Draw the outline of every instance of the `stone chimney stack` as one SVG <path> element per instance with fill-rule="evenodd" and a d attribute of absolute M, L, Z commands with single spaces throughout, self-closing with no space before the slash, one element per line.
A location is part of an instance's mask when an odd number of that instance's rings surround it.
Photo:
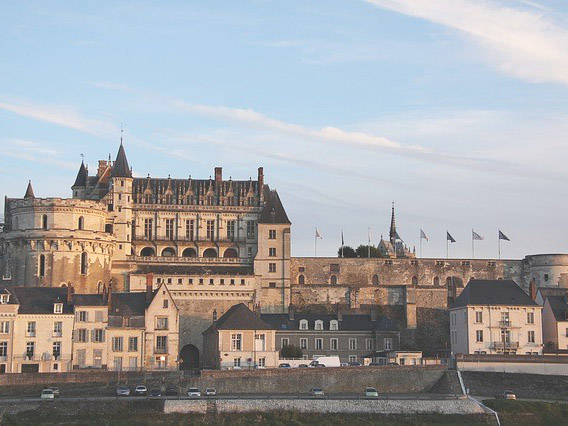
<path fill-rule="evenodd" d="M 378 319 L 378 313 L 377 309 L 371 309 L 370 314 L 371 317 L 371 321 L 377 321 Z"/>
<path fill-rule="evenodd" d="M 103 174 L 110 162 L 110 161 L 103 160 L 99 160 L 98 163 L 97 175 L 99 178 Z"/>
<path fill-rule="evenodd" d="M 108 293 L 106 298 L 108 307 L 110 308 L 112 305 L 112 279 L 109 283 L 108 289 Z"/>
<path fill-rule="evenodd" d="M 215 167 L 215 182 L 217 183 L 221 183 L 222 181 L 222 167 Z"/>
<path fill-rule="evenodd" d="M 294 321 L 294 313 L 295 315 L 294 309 L 291 305 L 289 308 L 289 319 L 290 321 Z"/>
<path fill-rule="evenodd" d="M 146 276 L 146 301 L 147 303 L 151 302 L 152 298 L 153 288 L 153 274 L 149 272 Z"/>
<path fill-rule="evenodd" d="M 74 291 L 71 282 L 68 282 L 67 287 L 67 304 L 70 305 L 72 304 L 73 295 Z"/>
<path fill-rule="evenodd" d="M 262 189 L 264 184 L 264 180 L 263 167 L 259 167 L 258 170 L 258 187 L 260 193 Z"/>

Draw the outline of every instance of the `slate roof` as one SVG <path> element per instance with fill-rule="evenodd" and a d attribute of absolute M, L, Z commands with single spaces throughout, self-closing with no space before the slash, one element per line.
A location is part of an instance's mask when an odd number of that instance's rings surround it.
<path fill-rule="evenodd" d="M 76 178 L 75 182 L 72 186 L 72 188 L 77 187 L 85 187 L 87 182 L 88 174 L 88 173 L 85 166 L 83 160 L 82 162 Z"/>
<path fill-rule="evenodd" d="M 538 304 L 534 301 L 512 280 L 471 280 L 464 289 L 456 301 L 454 307 L 461 307 L 469 305 L 493 305 L 516 306 L 538 306 Z"/>
<path fill-rule="evenodd" d="M 547 300 L 555 317 L 556 321 L 568 321 L 568 315 L 567 317 L 568 309 L 568 304 L 566 298 L 563 296 L 548 296 L 546 300 Z"/>
<path fill-rule="evenodd" d="M 30 180 L 27 187 L 24 197 L 25 198 L 35 198 L 35 197 L 32 185 Z"/>
<path fill-rule="evenodd" d="M 291 224 L 276 190 L 272 190 L 265 184 L 264 195 L 265 204 L 260 216 L 258 223 L 271 224 Z"/>
<path fill-rule="evenodd" d="M 111 296 L 111 306 L 109 310 L 109 316 L 118 316 L 129 317 L 144 316 L 147 305 L 145 292 L 119 293 L 115 293 L 113 292 Z"/>
<path fill-rule="evenodd" d="M 211 275 L 224 275 L 247 276 L 254 275 L 252 266 L 202 266 L 194 265 L 190 266 L 162 265 L 150 265 L 138 265 L 138 269 L 133 273 L 151 273 L 160 274 L 183 275 L 200 275 L 204 276 Z"/>
<path fill-rule="evenodd" d="M 202 334 L 208 334 L 218 330 L 270 330 L 274 328 L 271 325 L 264 321 L 247 307 L 245 304 L 242 303 L 234 305 Z"/>
<path fill-rule="evenodd" d="M 326 332 L 330 330 L 330 320 L 338 320 L 338 315 L 322 314 L 300 314 L 296 313 L 291 321 L 288 314 L 262 314 L 261 318 L 278 330 L 299 330 L 300 320 L 308 320 L 308 329 L 313 331 L 315 328 L 315 320 L 323 320 L 323 328 Z M 342 316 L 342 320 L 338 322 L 339 331 L 398 331 L 396 324 L 386 317 L 380 317 L 375 321 L 372 320 L 370 315 L 355 314 L 346 314 Z"/>
<path fill-rule="evenodd" d="M 103 294 L 73 294 L 73 304 L 76 306 L 107 306 L 103 299 Z"/>
<path fill-rule="evenodd" d="M 564 288 L 550 287 L 551 288 L 542 287 L 538 289 L 538 293 L 540 293 L 543 300 L 545 300 L 549 297 L 554 296 L 563 296 L 568 295 L 568 289 Z"/>
<path fill-rule="evenodd" d="M 121 143 L 117 155 L 117 156 L 112 168 L 111 175 L 113 177 L 125 177 L 132 178 L 132 173 L 128 164 L 124 148 L 122 142 Z"/>
<path fill-rule="evenodd" d="M 15 294 L 20 305 L 18 313 L 23 314 L 53 314 L 53 304 L 57 302 L 63 303 L 63 313 L 68 314 L 73 313 L 72 306 L 67 304 L 67 288 L 57 287 L 59 288 L 41 287 L 15 287 L 11 289 L 12 294 Z"/>

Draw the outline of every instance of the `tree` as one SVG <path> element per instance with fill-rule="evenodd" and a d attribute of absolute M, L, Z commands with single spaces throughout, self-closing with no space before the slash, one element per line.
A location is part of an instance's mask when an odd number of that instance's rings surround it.
<path fill-rule="evenodd" d="M 352 247 L 348 246 L 343 246 L 338 249 L 338 257 L 350 258 L 354 258 L 358 256 L 357 255 L 355 251 Z M 343 257 L 342 254 L 342 248 L 343 250 Z"/>
<path fill-rule="evenodd" d="M 280 357 L 283 358 L 302 358 L 303 354 L 302 350 L 298 347 L 293 345 L 289 345 L 283 347 L 280 352 Z"/>
<path fill-rule="evenodd" d="M 369 252 L 370 252 L 370 256 L 371 258 L 375 258 L 380 257 L 380 254 L 378 250 L 375 246 L 371 245 L 372 246 L 364 245 L 359 245 L 355 251 L 357 255 L 357 257 L 364 258 L 369 257 Z M 370 250 L 369 249 L 370 246 Z"/>

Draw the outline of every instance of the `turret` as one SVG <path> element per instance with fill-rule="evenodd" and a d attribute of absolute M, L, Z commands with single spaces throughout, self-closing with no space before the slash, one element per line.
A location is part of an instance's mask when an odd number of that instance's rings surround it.
<path fill-rule="evenodd" d="M 36 198 L 35 197 L 32 185 L 30 180 L 28 184 L 27 189 L 24 196 L 25 199 L 34 198 Z"/>
<path fill-rule="evenodd" d="M 88 173 L 87 168 L 82 160 L 75 182 L 71 188 L 72 190 L 73 198 L 81 199 L 85 199 L 86 195 L 86 187 L 87 183 Z"/>

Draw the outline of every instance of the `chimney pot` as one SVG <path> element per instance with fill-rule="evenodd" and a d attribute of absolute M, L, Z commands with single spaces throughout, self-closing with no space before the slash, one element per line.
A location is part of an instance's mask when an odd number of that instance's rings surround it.
<path fill-rule="evenodd" d="M 259 193 L 262 189 L 264 184 L 264 180 L 263 167 L 259 167 L 258 170 L 258 183 Z"/>
<path fill-rule="evenodd" d="M 289 319 L 290 321 L 294 321 L 294 317 L 295 311 L 294 313 L 294 308 L 290 306 L 289 309 Z"/>
<path fill-rule="evenodd" d="M 222 180 L 222 167 L 215 167 L 215 181 L 216 183 L 220 183 Z"/>
<path fill-rule="evenodd" d="M 152 298 L 153 286 L 153 274 L 149 272 L 146 276 L 146 302 L 150 302 Z"/>

